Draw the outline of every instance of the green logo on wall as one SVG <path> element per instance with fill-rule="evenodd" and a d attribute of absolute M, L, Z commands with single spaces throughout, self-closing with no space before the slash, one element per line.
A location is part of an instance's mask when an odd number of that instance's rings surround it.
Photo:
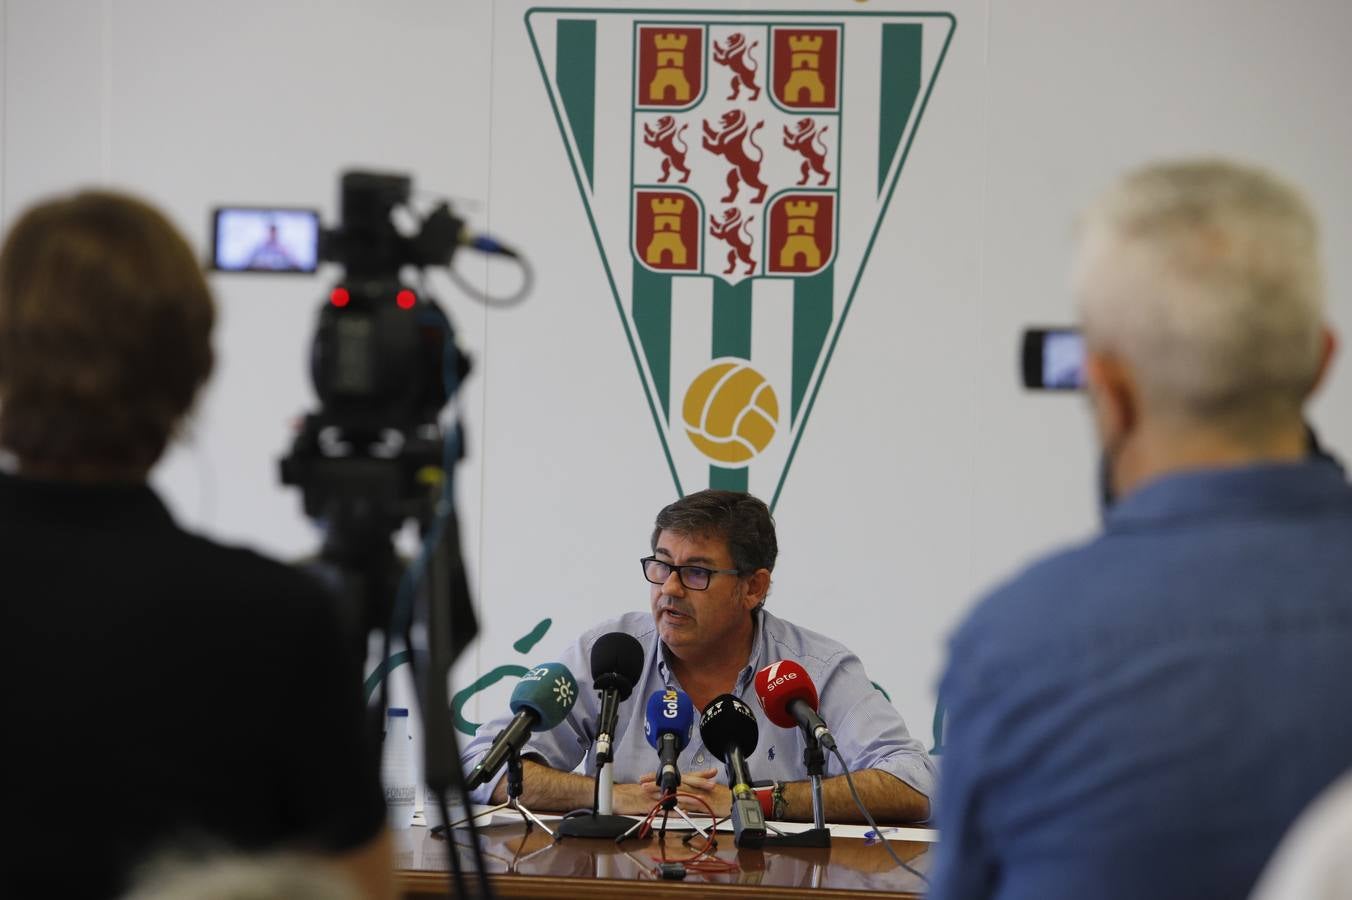
<path fill-rule="evenodd" d="M 526 12 L 527 29 L 678 494 L 708 486 L 751 490 L 776 502 L 957 24 L 949 13 L 781 12 L 754 10 L 536 8 Z"/>

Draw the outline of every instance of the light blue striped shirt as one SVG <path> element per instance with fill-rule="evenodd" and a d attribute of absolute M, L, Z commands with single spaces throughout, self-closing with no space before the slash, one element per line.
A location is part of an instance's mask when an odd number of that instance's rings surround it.
<path fill-rule="evenodd" d="M 830 728 L 851 771 L 875 768 L 893 775 L 927 797 L 933 795 L 936 767 L 920 742 L 910 735 L 902 718 L 883 693 L 870 681 L 858 657 L 838 642 L 778 618 L 762 609 L 757 615 L 751 655 L 733 690 L 754 710 L 760 730 L 756 750 L 747 757 L 751 776 L 759 780 L 796 781 L 808 778 L 803 763 L 804 736 L 800 728 L 784 729 L 768 721 L 755 695 L 752 677 L 760 668 L 780 660 L 795 660 L 808 672 L 820 695 L 819 713 Z M 646 647 L 643 673 L 631 696 L 619 706 L 613 777 L 616 783 L 632 783 L 656 769 L 657 755 L 643 734 L 647 699 L 655 691 L 681 687 L 666 661 L 666 652 L 649 612 L 632 612 L 597 625 L 567 647 L 557 661 L 568 667 L 579 681 L 579 698 L 564 722 L 550 732 L 532 735 L 522 752 L 560 771 L 572 771 L 585 761 L 584 774 L 595 773 L 593 742 L 600 710 L 599 694 L 591 687 L 589 660 L 592 646 L 601 635 L 618 631 L 634 636 Z M 725 768 L 702 743 L 697 726 L 689 744 L 678 756 L 682 772 L 717 767 L 719 783 L 727 784 Z M 476 764 L 512 717 L 507 714 L 482 726 L 461 757 L 466 771 Z M 472 793 L 473 801 L 487 803 L 498 779 Z M 837 759 L 828 757 L 826 776 L 841 775 Z"/>

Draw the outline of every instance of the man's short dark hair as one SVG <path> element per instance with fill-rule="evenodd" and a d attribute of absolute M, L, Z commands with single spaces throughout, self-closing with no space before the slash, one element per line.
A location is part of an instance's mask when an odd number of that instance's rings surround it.
<path fill-rule="evenodd" d="M 0 443 L 24 462 L 60 467 L 89 465 L 148 469 L 158 458 L 213 366 L 210 336 L 216 311 L 200 266 L 184 238 L 160 212 L 140 200 L 115 193 L 92 191 L 43 202 L 22 214 L 0 250 Z"/>
<path fill-rule="evenodd" d="M 749 493 L 733 491 L 708 489 L 688 495 L 663 508 L 657 515 L 651 541 L 652 550 L 656 550 L 658 540 L 663 530 L 687 537 L 718 538 L 726 541 L 735 567 L 740 575 L 749 575 L 762 568 L 773 571 L 778 549 L 773 518 L 765 503 Z"/>

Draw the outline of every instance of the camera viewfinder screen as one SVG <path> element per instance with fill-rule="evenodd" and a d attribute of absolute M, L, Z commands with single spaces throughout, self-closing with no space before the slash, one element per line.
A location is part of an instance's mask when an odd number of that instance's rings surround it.
<path fill-rule="evenodd" d="M 1078 389 L 1083 387 L 1084 348 L 1082 335 L 1077 332 L 1066 331 L 1062 332 L 1049 332 L 1045 335 L 1043 347 L 1043 382 L 1045 387 L 1051 389 Z"/>
<path fill-rule="evenodd" d="M 243 272 L 286 272 L 313 273 L 318 263 L 319 224 L 318 213 L 313 210 L 245 208 L 220 208 L 215 211 L 212 267 L 221 271 Z"/>

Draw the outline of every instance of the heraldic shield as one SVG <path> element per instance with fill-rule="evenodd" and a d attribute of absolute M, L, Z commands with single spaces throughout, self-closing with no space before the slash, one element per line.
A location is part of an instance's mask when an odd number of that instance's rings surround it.
<path fill-rule="evenodd" d="M 746 490 L 776 501 L 956 26 L 949 14 L 664 10 L 536 9 L 526 13 L 527 28 L 646 393 L 678 494 L 709 486 Z"/>

